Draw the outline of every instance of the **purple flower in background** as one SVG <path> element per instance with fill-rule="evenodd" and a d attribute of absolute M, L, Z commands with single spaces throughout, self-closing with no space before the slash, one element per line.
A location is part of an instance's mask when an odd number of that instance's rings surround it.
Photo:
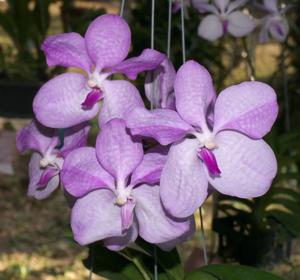
<path fill-rule="evenodd" d="M 154 108 L 164 108 L 175 109 L 175 100 L 173 87 L 175 79 L 176 73 L 175 69 L 171 61 L 167 57 L 154 72 L 148 72 L 146 77 L 145 86 L 145 93 L 148 100 L 152 103 Z"/>
<path fill-rule="evenodd" d="M 82 245 L 88 244 L 100 240 L 104 240 L 105 246 L 112 250 L 121 250 L 136 239 L 138 234 L 148 242 L 157 244 L 164 249 L 170 249 L 194 232 L 194 222 L 192 217 L 185 219 L 176 219 L 167 215 L 161 204 L 158 184 L 161 172 L 167 155 L 154 151 L 144 154 L 142 144 L 137 138 L 132 138 L 127 132 L 124 121 L 120 119 L 114 119 L 104 125 L 97 139 L 96 148 L 88 147 L 78 149 L 69 154 L 64 163 L 61 177 L 67 191 L 72 195 L 78 198 L 72 210 L 71 223 L 75 240 Z"/>
<path fill-rule="evenodd" d="M 172 11 L 173 13 L 177 13 L 181 8 L 181 0 L 172 0 L 173 4 L 172 2 Z M 184 5 L 189 6 L 190 4 L 190 0 L 184 0 Z"/>
<path fill-rule="evenodd" d="M 233 1 L 225 0 L 212 0 L 213 4 L 209 4 L 204 1 L 194 0 L 192 3 L 195 8 L 201 13 L 209 13 L 209 15 L 205 16 L 201 22 L 198 28 L 198 35 L 208 40 L 213 41 L 219 38 L 228 33 L 229 33 L 235 37 L 242 37 L 248 34 L 253 31 L 256 26 L 255 22 L 247 15 L 242 12 L 238 10 L 248 2 L 248 0 L 237 0 Z"/>
<path fill-rule="evenodd" d="M 280 8 L 279 9 L 279 4 L 277 0 L 264 0 L 262 5 L 257 4 L 256 6 L 260 9 L 268 13 L 262 20 L 262 28 L 259 37 L 260 42 L 262 43 L 266 42 L 270 40 L 270 35 L 276 40 L 280 42 L 285 41 L 289 31 L 289 27 L 288 22 L 284 15 L 287 11 L 287 10 L 291 8 L 291 5 L 286 5 Z"/>
<path fill-rule="evenodd" d="M 160 188 L 161 198 L 164 206 L 171 215 L 182 218 L 192 215 L 197 208 L 203 203 L 207 196 L 208 183 L 223 194 L 245 198 L 251 198 L 263 195 L 269 188 L 277 170 L 276 159 L 272 150 L 261 138 L 269 132 L 278 114 L 278 107 L 274 90 L 269 86 L 260 82 L 246 82 L 229 87 L 221 92 L 215 102 L 215 93 L 211 77 L 206 69 L 194 61 L 188 61 L 178 71 L 174 86 L 177 112 L 166 109 L 149 111 L 143 108 L 137 108 L 128 116 L 127 125 L 130 129 L 132 134 L 154 138 L 163 145 L 174 143 L 171 147 L 168 158 L 161 175 Z M 214 123 L 212 129 L 207 123 L 208 110 L 214 106 Z"/>
<path fill-rule="evenodd" d="M 122 73 L 131 79 L 135 79 L 138 73 L 154 69 L 164 60 L 165 55 L 154 50 L 145 49 L 140 56 L 131 58 L 124 60 L 127 56 L 130 48 L 131 40 L 131 34 L 128 24 L 121 17 L 114 15 L 104 15 L 95 19 L 88 28 L 84 38 L 80 35 L 76 33 L 67 33 L 51 36 L 44 41 L 42 48 L 46 55 L 48 66 L 55 66 L 76 67 L 86 71 L 86 76 L 80 73 L 67 73 L 59 75 L 46 83 L 39 91 L 33 102 L 33 107 L 37 120 L 46 126 L 56 128 L 70 127 L 93 118 L 97 115 L 99 108 L 98 100 L 104 98 L 105 102 L 102 108 L 106 111 L 114 110 L 114 114 L 109 117 L 123 117 L 115 108 L 123 107 L 122 112 L 130 111 L 133 107 L 138 106 L 143 104 L 139 94 L 135 87 L 127 81 L 118 80 L 114 81 L 106 80 L 109 76 L 115 73 Z M 114 97 L 117 93 L 118 98 Z"/>
<path fill-rule="evenodd" d="M 59 147 L 61 142 L 57 130 L 46 128 L 34 121 L 22 129 L 18 132 L 16 141 L 18 150 L 22 153 L 28 150 L 34 150 L 29 165 L 29 177 L 30 179 L 28 191 L 28 195 L 36 198 L 37 199 L 43 199 L 49 196 L 59 185 L 59 174 L 62 168 L 64 159 L 70 151 L 86 145 L 89 126 L 85 123 L 72 128 L 66 129 L 64 133 L 63 147 Z"/>

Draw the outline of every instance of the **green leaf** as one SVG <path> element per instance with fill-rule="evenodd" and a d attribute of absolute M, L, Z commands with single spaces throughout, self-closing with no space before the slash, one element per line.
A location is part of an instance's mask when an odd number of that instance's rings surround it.
<path fill-rule="evenodd" d="M 188 274 L 184 279 L 187 280 L 219 280 L 219 279 L 209 274 L 198 270 L 198 271 L 193 272 Z"/>
<path fill-rule="evenodd" d="M 84 264 L 87 269 L 91 269 L 92 268 L 94 273 L 103 277 L 113 280 L 143 280 L 145 279 L 134 263 L 117 252 L 114 252 L 107 249 L 100 244 L 93 244 L 90 248 L 88 258 L 83 261 Z"/>
<path fill-rule="evenodd" d="M 262 271 L 258 269 L 252 267 L 237 265 L 224 264 L 220 265 L 211 265 L 203 267 L 192 273 L 185 280 L 199 279 L 194 276 L 199 272 L 203 272 L 208 274 L 218 280 L 284 280 L 277 276 L 267 272 Z M 207 278 L 209 280 L 214 278 Z"/>
<path fill-rule="evenodd" d="M 166 273 L 169 277 L 169 279 L 180 280 L 182 280 L 184 276 L 184 273 L 180 257 L 178 252 L 176 248 L 169 252 L 166 252 L 162 250 L 158 247 L 156 247 L 156 250 L 157 262 Z M 154 246 L 148 243 L 141 239 L 137 239 L 136 243 L 139 247 L 150 255 L 154 256 Z"/>

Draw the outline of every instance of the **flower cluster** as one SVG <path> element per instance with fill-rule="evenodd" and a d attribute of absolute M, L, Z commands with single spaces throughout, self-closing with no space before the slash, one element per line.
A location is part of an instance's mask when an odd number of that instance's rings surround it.
<path fill-rule="evenodd" d="M 33 151 L 29 166 L 30 181 L 28 195 L 40 199 L 46 198 L 61 184 L 63 192 L 68 196 L 71 209 L 71 224 L 75 240 L 82 246 L 101 240 L 108 249 L 120 251 L 139 236 L 150 243 L 156 244 L 165 250 L 169 250 L 192 235 L 195 229 L 193 214 L 209 195 L 209 184 L 221 193 L 244 198 L 251 198 L 263 195 L 269 188 L 276 173 L 276 159 L 271 149 L 262 139 L 270 130 L 277 116 L 278 110 L 275 91 L 266 84 L 258 82 L 247 82 L 227 88 L 216 97 L 212 79 L 207 70 L 195 61 L 188 61 L 176 72 L 170 60 L 163 54 L 154 50 L 145 49 L 140 56 L 126 59 L 131 43 L 130 28 L 121 17 L 114 15 L 103 15 L 94 20 L 83 37 L 75 33 L 69 33 L 52 36 L 46 39 L 42 47 L 49 66 L 77 67 L 84 71 L 58 75 L 41 87 L 34 100 L 33 107 L 36 119 L 17 134 L 17 146 L 20 152 Z M 131 81 L 140 73 L 146 71 L 145 93 L 155 109 L 147 110 L 137 88 L 128 80 L 111 80 L 113 73 L 122 73 Z M 95 147 L 86 145 L 90 126 L 88 121 L 98 117 L 99 129 Z M 157 143 L 150 149 L 145 148 L 142 141 L 144 137 L 156 139 Z"/>
<path fill-rule="evenodd" d="M 242 10 L 249 1 L 250 0 L 211 0 L 192 0 L 193 7 L 199 11 L 199 13 L 206 15 L 201 22 L 198 29 L 198 35 L 208 40 L 213 41 L 229 33 L 231 35 L 235 37 L 242 37 L 250 33 L 258 26 L 260 27 L 259 41 L 263 43 L 266 42 L 270 39 L 270 35 L 277 41 L 282 42 L 286 39 L 289 30 L 289 26 L 284 14 L 289 10 L 292 5 L 283 5 L 279 7 L 278 0 L 263 0 L 263 4 L 258 3 L 254 0 L 250 4 L 252 12 L 254 10 L 266 13 L 260 20 L 256 20 L 249 12 L 249 8 L 246 12 Z"/>

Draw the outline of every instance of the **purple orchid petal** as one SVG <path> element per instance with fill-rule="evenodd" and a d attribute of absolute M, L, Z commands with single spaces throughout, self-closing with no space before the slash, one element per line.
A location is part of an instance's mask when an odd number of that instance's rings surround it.
<path fill-rule="evenodd" d="M 208 71 L 202 66 L 195 61 L 191 60 L 181 66 L 177 73 L 177 74 L 174 86 L 175 91 L 176 105 L 178 112 L 183 119 L 190 124 L 196 126 L 201 127 L 204 122 L 206 125 L 206 112 L 208 107 L 215 98 L 215 92 L 211 77 Z"/>
<path fill-rule="evenodd" d="M 154 152 L 156 151 L 154 149 L 153 152 L 149 152 L 145 154 L 142 161 L 137 167 L 134 171 L 131 178 L 131 183 L 132 185 L 136 185 L 142 183 L 146 183 L 151 185 L 159 183 L 162 170 L 167 159 L 167 153 Z"/>
<path fill-rule="evenodd" d="M 172 13 L 176 13 L 181 9 L 181 5 L 180 1 L 176 0 L 174 1 L 176 2 L 172 3 Z"/>
<path fill-rule="evenodd" d="M 138 221 L 139 229 L 139 235 L 145 240 L 150 243 L 158 244 L 174 240 L 190 231 L 191 223 L 190 219 L 179 219 L 173 218 L 167 214 L 162 206 L 159 194 L 159 186 L 143 185 L 133 190 L 133 195 L 136 200 L 136 204 L 135 213 Z"/>
<path fill-rule="evenodd" d="M 83 37 L 77 33 L 71 32 L 73 33 L 66 33 L 50 36 L 44 41 L 41 48 L 45 53 L 47 61 L 48 66 L 53 66 L 76 67 L 81 68 L 88 72 L 91 70 L 92 63 L 87 53 L 85 46 L 85 42 Z"/>
<path fill-rule="evenodd" d="M 144 49 L 140 56 L 130 58 L 120 63 L 113 67 L 112 68 L 112 72 L 117 73 L 122 73 L 126 75 L 129 79 L 136 80 L 137 76 L 139 73 L 147 71 L 152 70 L 158 67 L 166 57 L 164 54 L 152 49 Z"/>
<path fill-rule="evenodd" d="M 102 168 L 97 159 L 95 149 L 90 147 L 85 147 L 74 150 L 73 152 L 69 153 L 65 160 L 61 173 L 61 179 L 68 193 L 75 197 L 80 197 L 96 189 L 109 188 L 114 186 L 114 180 L 112 176 Z"/>
<path fill-rule="evenodd" d="M 209 12 L 211 13 L 218 14 L 218 10 L 217 9 L 214 5 L 208 4 L 208 0 L 192 0 L 192 4 L 194 8 L 195 8 L 201 13 L 205 13 Z"/>
<path fill-rule="evenodd" d="M 248 16 L 243 13 L 240 11 L 236 11 L 231 13 L 230 13 L 228 17 L 228 32 L 232 35 L 236 37 L 242 37 L 252 32 L 256 26 L 255 22 Z"/>
<path fill-rule="evenodd" d="M 97 88 L 93 88 L 91 92 L 89 92 L 84 101 L 81 105 L 83 110 L 88 110 L 92 109 L 95 104 L 100 100 L 103 98 L 103 92 L 99 89 Z"/>
<path fill-rule="evenodd" d="M 90 125 L 86 122 L 85 122 L 76 126 L 66 129 L 64 133 L 64 139 L 63 143 L 64 143 L 63 147 L 59 150 L 59 154 L 63 157 L 66 157 L 69 153 L 75 149 L 82 147 L 84 147 L 87 145 L 87 141 L 88 135 L 90 129 Z"/>
<path fill-rule="evenodd" d="M 43 188 L 41 190 L 38 184 L 44 171 L 44 170 L 40 168 L 40 161 L 42 158 L 40 154 L 38 153 L 33 153 L 33 154 L 29 163 L 29 180 L 30 178 L 29 185 L 27 195 L 31 197 L 33 197 L 39 200 L 41 200 L 47 198 L 59 185 L 59 176 L 57 175 L 53 176 L 47 183 L 47 185 Z"/>
<path fill-rule="evenodd" d="M 122 236 L 121 209 L 119 206 L 115 205 L 115 196 L 112 191 L 105 189 L 96 190 L 77 200 L 72 210 L 71 218 L 71 222 L 74 238 L 80 245 L 86 245 L 106 238 L 118 236 Z"/>
<path fill-rule="evenodd" d="M 82 110 L 81 105 L 89 91 L 86 87 L 87 80 L 84 76 L 78 73 L 67 73 L 57 76 L 43 85 L 34 99 L 33 104 L 33 109 L 36 117 L 40 122 L 46 126 L 56 128 L 63 128 L 70 127 L 91 119 L 95 117 L 99 109 L 98 103 L 90 110 Z"/>
<path fill-rule="evenodd" d="M 128 25 L 125 20 L 118 16 L 110 14 L 106 14 L 98 17 L 91 23 L 85 35 L 85 39 L 87 50 L 91 58 L 98 69 L 109 68 L 118 64 L 126 58 L 128 54 L 131 42 L 131 33 Z"/>
<path fill-rule="evenodd" d="M 116 180 L 123 181 L 129 176 L 142 160 L 143 156 L 143 148 L 141 142 L 136 139 L 132 138 L 126 129 L 125 122 L 120 119 L 113 119 L 102 127 L 101 131 L 97 138 L 96 147 L 96 153 L 99 160 L 101 164 L 108 172 L 114 176 Z"/>
<path fill-rule="evenodd" d="M 218 166 L 217 161 L 212 151 L 206 148 L 200 148 L 198 151 L 198 155 L 200 159 L 202 159 L 207 168 L 209 172 L 212 176 L 218 176 L 222 173 L 221 172 Z"/>
<path fill-rule="evenodd" d="M 213 0 L 213 1 L 215 5 L 219 10 L 221 13 L 225 13 L 225 10 L 226 12 L 228 5 L 229 7 L 230 0 Z"/>
<path fill-rule="evenodd" d="M 278 107 L 276 99 L 276 94 L 272 88 L 266 84 L 259 82 L 245 82 L 238 85 L 232 86 L 222 91 L 219 95 L 215 105 L 214 132 L 217 132 L 226 129 L 231 129 L 239 131 L 253 138 L 261 138 L 269 132 L 277 117 L 278 111 Z"/>
<path fill-rule="evenodd" d="M 129 245 L 129 244 L 134 242 L 137 239 L 138 235 L 138 226 L 136 221 L 134 221 L 132 225 L 127 232 L 123 236 L 111 237 L 104 240 L 104 246 L 113 251 L 119 251 L 123 249 Z"/>
<path fill-rule="evenodd" d="M 101 127 L 111 120 L 115 118 L 126 119 L 127 115 L 137 107 L 144 107 L 144 104 L 139 92 L 136 87 L 129 82 L 120 80 L 114 81 L 110 81 L 108 80 L 103 83 L 104 93 L 104 99 L 103 106 L 100 112 L 99 117 L 99 123 Z"/>
<path fill-rule="evenodd" d="M 172 103 L 168 100 L 171 95 L 174 96 L 173 90 L 174 80 L 175 82 L 176 73 L 175 69 L 171 61 L 167 57 L 161 64 L 154 72 L 148 72 L 146 77 L 145 84 L 145 93 L 148 100 L 152 102 L 155 108 L 168 108 Z"/>
<path fill-rule="evenodd" d="M 194 139 L 186 139 L 180 143 L 172 145 L 169 152 L 168 158 L 161 175 L 160 186 L 161 184 L 160 193 L 162 202 L 165 208 L 172 216 L 180 218 L 191 216 L 195 211 L 205 200 L 207 196 L 208 181 L 207 181 L 202 162 L 197 156 L 197 152 L 199 144 L 198 140 Z"/>
<path fill-rule="evenodd" d="M 208 179 L 212 186 L 222 193 L 228 195 L 244 198 L 251 198 L 263 195 L 267 192 L 271 185 L 272 181 L 276 174 L 277 170 L 277 165 L 275 156 L 271 148 L 262 140 L 253 140 L 239 133 L 231 131 L 224 131 L 217 134 L 216 141 L 218 148 L 214 149 L 214 154 L 217 160 L 219 168 L 222 172 L 220 176 L 214 177 L 210 176 L 207 171 Z"/>
<path fill-rule="evenodd" d="M 227 14 L 229 14 L 235 10 L 240 8 L 244 6 L 248 1 L 249 3 L 249 0 L 234 0 L 236 1 L 231 1 L 231 3 L 229 3 L 227 10 Z"/>
<path fill-rule="evenodd" d="M 208 16 L 204 17 L 200 24 L 198 28 L 198 35 L 203 38 L 210 41 L 214 41 L 220 38 L 223 34 L 223 26 L 222 22 L 219 17 L 220 16 L 212 15 L 206 15 Z"/>
<path fill-rule="evenodd" d="M 139 135 L 147 137 L 151 137 L 158 141 L 161 145 L 167 145 L 184 137 L 188 132 L 193 131 L 192 127 L 181 119 L 179 115 L 175 111 L 166 109 L 157 109 L 150 111 L 144 108 L 136 108 L 132 113 L 128 115 L 126 122 L 127 126 L 130 130 L 133 135 Z"/>
<path fill-rule="evenodd" d="M 170 241 L 157 244 L 162 250 L 166 251 L 170 251 L 176 247 L 177 245 L 181 244 L 186 241 L 194 235 L 196 227 L 195 224 L 194 218 L 192 215 L 189 219 L 190 224 L 189 225 L 189 230 L 182 235 Z"/>
<path fill-rule="evenodd" d="M 45 189 L 45 188 L 51 179 L 55 176 L 59 174 L 59 170 L 57 168 L 49 167 L 43 171 L 39 180 L 37 184 L 38 187 L 37 190 L 41 190 Z"/>
<path fill-rule="evenodd" d="M 281 19 L 273 19 L 270 24 L 269 30 L 272 37 L 278 41 L 280 42 L 284 42 L 286 39 L 288 35 L 289 31 L 289 27 L 287 19 L 283 17 L 279 18 Z"/>
<path fill-rule="evenodd" d="M 278 0 L 263 0 L 264 7 L 270 12 L 273 13 L 277 13 L 278 11 Z"/>
<path fill-rule="evenodd" d="M 44 127 L 36 122 L 37 121 L 32 121 L 31 123 L 23 128 L 17 133 L 16 140 L 16 144 L 19 151 L 19 152 L 23 153 L 27 151 L 28 150 L 33 150 L 37 152 L 44 153 L 48 148 L 51 142 L 51 140 L 54 135 L 54 131 L 55 130 Z"/>
<path fill-rule="evenodd" d="M 126 205 L 125 203 L 122 207 L 121 205 L 121 214 L 122 230 L 124 231 L 128 230 L 131 226 L 133 222 L 133 211 L 135 207 L 136 204 L 134 200 L 132 199 L 128 199 Z"/>

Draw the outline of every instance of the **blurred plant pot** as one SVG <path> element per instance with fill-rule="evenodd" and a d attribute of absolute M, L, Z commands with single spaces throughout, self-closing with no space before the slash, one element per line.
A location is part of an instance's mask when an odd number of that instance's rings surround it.
<path fill-rule="evenodd" d="M 18 82 L 14 83 L 10 81 L 0 80 L 0 94 L 1 98 L 0 107 L 0 116 L 4 117 L 23 118 L 30 118 L 33 116 L 32 105 L 33 100 L 35 95 L 40 88 L 40 84 L 33 84 Z"/>

